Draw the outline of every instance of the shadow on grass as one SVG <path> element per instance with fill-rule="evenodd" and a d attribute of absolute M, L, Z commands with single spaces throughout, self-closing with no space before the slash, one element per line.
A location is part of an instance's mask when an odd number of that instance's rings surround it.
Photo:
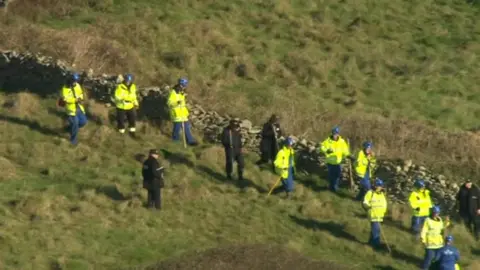
<path fill-rule="evenodd" d="M 96 188 L 96 192 L 99 193 L 106 195 L 106 196 L 115 201 L 123 201 L 128 199 L 119 191 L 115 185 L 107 185 L 109 186 L 104 186 Z"/>
<path fill-rule="evenodd" d="M 5 115 L 0 115 L 0 121 L 3 121 L 15 124 L 26 126 L 33 130 L 41 133 L 48 136 L 61 137 L 62 137 L 62 132 L 60 131 L 41 126 L 37 121 L 33 121 Z"/>
<path fill-rule="evenodd" d="M 390 266 L 382 266 L 376 265 L 374 269 L 379 270 L 398 270 L 400 269 Z"/>
<path fill-rule="evenodd" d="M 160 149 L 164 158 L 173 164 L 182 164 L 192 168 L 195 167 L 195 164 L 190 160 L 186 157 L 180 154 L 174 153 L 169 151 L 165 149 Z"/>
<path fill-rule="evenodd" d="M 308 229 L 315 230 L 319 230 L 326 231 L 330 232 L 333 236 L 361 244 L 365 244 L 360 241 L 354 236 L 349 233 L 344 231 L 345 226 L 340 224 L 335 223 L 330 221 L 328 222 L 322 222 L 311 219 L 306 219 L 300 218 L 296 216 L 290 215 L 290 218 L 296 223 Z"/>
<path fill-rule="evenodd" d="M 411 229 L 404 226 L 403 222 L 399 220 L 394 220 L 392 217 L 388 216 L 384 218 L 384 224 L 394 227 L 400 230 L 408 233 L 412 233 Z"/>
<path fill-rule="evenodd" d="M 98 125 L 102 125 L 109 124 L 103 122 L 97 117 L 96 116 L 91 114 L 87 109 L 86 111 L 86 116 L 88 121 L 96 123 Z M 67 115 L 66 115 L 65 111 L 61 111 L 56 109 L 50 108 L 47 109 L 48 113 L 56 116 L 62 119 L 67 119 Z M 110 122 L 113 119 L 109 119 Z M 110 115 L 109 117 L 111 117 Z"/>
<path fill-rule="evenodd" d="M 252 181 L 247 179 L 245 177 L 243 181 L 241 181 L 236 179 L 230 180 L 223 174 L 219 173 L 212 169 L 202 165 L 197 167 L 197 169 L 213 178 L 216 182 L 220 183 L 229 184 L 233 184 L 239 188 L 243 188 L 250 187 L 254 188 L 260 193 L 266 193 L 269 191 L 264 188 L 256 184 Z"/>

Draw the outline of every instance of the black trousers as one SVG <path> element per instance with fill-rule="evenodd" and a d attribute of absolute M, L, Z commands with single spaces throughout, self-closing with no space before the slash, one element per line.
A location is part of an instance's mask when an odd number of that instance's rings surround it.
<path fill-rule="evenodd" d="M 468 214 L 469 215 L 462 215 L 462 219 L 463 219 L 465 225 L 470 232 L 473 233 L 476 239 L 479 239 L 480 235 L 480 216 L 476 215 L 472 215 Z"/>
<path fill-rule="evenodd" d="M 124 130 L 125 128 L 125 118 L 127 118 L 129 126 L 130 129 L 135 128 L 136 124 L 136 110 L 133 108 L 129 110 L 125 110 L 117 108 L 117 126 L 119 130 Z M 133 131 L 131 130 L 131 132 L 135 132 Z"/>
<path fill-rule="evenodd" d="M 261 148 L 260 146 L 261 154 L 261 158 L 257 163 L 258 165 L 268 163 L 270 162 L 274 171 L 275 171 L 274 161 L 278 152 L 278 148 L 277 143 L 273 140 L 265 140 L 261 142 Z"/>
<path fill-rule="evenodd" d="M 243 178 L 244 162 L 244 157 L 240 150 L 239 149 L 225 148 L 226 166 L 226 172 L 228 176 L 231 176 L 233 169 L 233 162 L 235 161 L 237 162 L 237 166 L 238 174 L 239 178 Z"/>
<path fill-rule="evenodd" d="M 161 189 L 159 188 L 155 188 L 153 189 L 149 189 L 147 190 L 148 192 L 147 207 L 149 208 L 153 208 L 154 207 L 157 209 L 161 209 Z"/>

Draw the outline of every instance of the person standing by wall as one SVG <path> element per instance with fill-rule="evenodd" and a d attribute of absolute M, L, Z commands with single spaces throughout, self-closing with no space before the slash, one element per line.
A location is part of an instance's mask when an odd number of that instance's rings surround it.
<path fill-rule="evenodd" d="M 87 119 L 85 110 L 82 104 L 84 100 L 84 95 L 83 90 L 79 83 L 80 77 L 76 72 L 67 80 L 67 83 L 63 87 L 61 91 L 61 97 L 58 101 L 58 106 L 65 107 L 68 117 L 69 128 L 70 136 L 70 141 L 72 145 L 76 146 L 78 143 L 78 135 L 79 129 L 83 128 L 87 123 Z"/>

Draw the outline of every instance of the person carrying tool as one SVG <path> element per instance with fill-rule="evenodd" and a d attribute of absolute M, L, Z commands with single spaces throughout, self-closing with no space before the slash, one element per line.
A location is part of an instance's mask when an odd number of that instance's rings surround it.
<path fill-rule="evenodd" d="M 280 175 L 283 187 L 286 193 L 287 200 L 291 198 L 291 192 L 293 192 L 294 188 L 295 164 L 294 150 L 293 147 L 294 142 L 291 137 L 287 137 L 281 150 L 277 154 L 274 163 L 276 170 Z"/>
<path fill-rule="evenodd" d="M 460 256 L 458 249 L 453 246 L 453 236 L 449 235 L 445 239 L 445 246 L 440 249 L 436 254 L 435 259 L 434 257 L 435 270 L 460 270 L 458 263 Z"/>
<path fill-rule="evenodd" d="M 185 91 L 189 81 L 185 78 L 180 78 L 177 83 L 173 88 L 169 95 L 168 99 L 167 104 L 170 109 L 170 115 L 173 122 L 173 126 L 172 139 L 176 141 L 180 140 L 180 131 L 183 131 L 184 140 L 184 144 L 194 145 L 198 144 L 193 137 L 191 133 L 191 127 L 188 120 L 189 114 L 185 99 L 186 95 Z"/>
<path fill-rule="evenodd" d="M 409 197 L 409 203 L 412 210 L 413 214 L 411 221 L 411 227 L 412 231 L 415 235 L 417 240 L 419 239 L 422 228 L 425 221 L 430 214 L 430 210 L 433 206 L 432 201 L 430 195 L 430 191 L 426 189 L 424 180 L 417 179 L 414 184 L 415 189 L 411 193 Z"/>
<path fill-rule="evenodd" d="M 68 119 L 70 136 L 70 140 L 71 144 L 76 146 L 78 143 L 78 134 L 79 130 L 87 124 L 87 119 L 85 110 L 82 104 L 84 100 L 84 94 L 82 88 L 79 83 L 80 77 L 76 72 L 67 81 L 67 82 L 62 88 L 61 93 L 61 97 L 58 101 L 58 105 L 65 108 L 68 115 Z"/>
<path fill-rule="evenodd" d="M 386 196 L 383 189 L 384 185 L 383 181 L 377 178 L 374 183 L 374 189 L 367 192 L 365 196 L 363 201 L 363 205 L 364 209 L 368 210 L 368 214 L 371 224 L 371 230 L 370 237 L 368 243 L 375 249 L 379 249 L 381 246 L 381 224 L 385 215 L 387 211 L 387 201 Z"/>
<path fill-rule="evenodd" d="M 363 149 L 359 152 L 355 161 L 355 169 L 356 175 L 359 181 L 360 187 L 359 192 L 356 197 L 356 200 L 363 201 L 365 195 L 371 188 L 371 179 L 373 179 L 374 171 L 376 167 L 376 159 L 374 156 L 372 149 L 372 142 L 363 142 Z"/>
<path fill-rule="evenodd" d="M 136 126 L 136 111 L 139 107 L 139 103 L 137 97 L 137 88 L 133 81 L 133 76 L 130 74 L 126 74 L 122 83 L 117 86 L 115 92 L 114 97 L 117 113 L 117 125 L 119 133 L 124 134 L 126 130 L 125 127 L 125 118 L 127 118 L 129 127 L 129 135 L 135 138 Z"/>
<path fill-rule="evenodd" d="M 321 143 L 320 151 L 325 154 L 328 172 L 329 184 L 330 191 L 337 192 L 341 176 L 342 169 L 341 164 L 346 157 L 354 161 L 354 157 L 350 153 L 349 147 L 343 138 L 339 135 L 340 131 L 339 127 L 334 127 L 329 137 Z"/>
<path fill-rule="evenodd" d="M 241 182 L 243 180 L 244 160 L 242 146 L 242 136 L 240 132 L 240 124 L 238 120 L 232 119 L 230 123 L 223 131 L 221 139 L 223 145 L 225 150 L 226 166 L 226 171 L 227 177 L 230 181 L 232 179 L 233 163 L 236 160 L 237 164 L 238 177 Z"/>
<path fill-rule="evenodd" d="M 273 162 L 279 150 L 278 140 L 282 135 L 282 131 L 280 127 L 279 121 L 279 117 L 277 115 L 273 114 L 270 118 L 268 122 L 264 124 L 262 129 L 261 136 L 260 146 L 261 158 L 256 164 L 259 165 L 272 161 L 272 166 L 274 170 L 275 167 Z"/>
<path fill-rule="evenodd" d="M 428 270 L 432 262 L 439 250 L 443 247 L 444 243 L 444 229 L 450 225 L 449 217 L 446 217 L 445 224 L 440 216 L 440 206 L 433 206 L 430 217 L 426 218 L 421 233 L 420 238 L 425 247 L 425 253 L 424 260 L 422 265 L 422 269 Z"/>
<path fill-rule="evenodd" d="M 457 202 L 459 213 L 465 225 L 468 229 L 473 234 L 477 241 L 479 240 L 480 230 L 480 191 L 479 187 L 473 184 L 471 180 L 467 180 L 467 181 L 460 189 L 457 195 Z"/>
<path fill-rule="evenodd" d="M 151 208 L 155 207 L 157 210 L 161 210 L 161 189 L 164 188 L 164 178 L 163 174 L 165 169 L 159 165 L 158 159 L 159 155 L 157 149 L 151 149 L 149 152 L 149 156 L 147 160 L 143 164 L 142 174 L 143 178 L 143 187 L 147 190 L 148 194 L 147 204 L 147 208 Z"/>

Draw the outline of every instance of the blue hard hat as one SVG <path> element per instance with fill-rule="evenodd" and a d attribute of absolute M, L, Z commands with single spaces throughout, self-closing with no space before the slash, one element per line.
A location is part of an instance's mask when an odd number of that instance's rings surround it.
<path fill-rule="evenodd" d="M 446 235 L 445 241 L 448 242 L 452 242 L 454 239 L 452 235 L 448 235 L 447 237 Z"/>
<path fill-rule="evenodd" d="M 332 132 L 332 135 L 335 135 L 340 133 L 340 128 L 337 126 L 333 128 L 331 132 Z"/>
<path fill-rule="evenodd" d="M 183 87 L 187 87 L 188 83 L 188 79 L 186 78 L 182 78 L 178 79 L 178 84 Z"/>
<path fill-rule="evenodd" d="M 285 141 L 285 144 L 289 146 L 292 146 L 294 144 L 294 140 L 290 137 L 287 137 Z"/>
<path fill-rule="evenodd" d="M 73 73 L 72 75 L 72 79 L 75 83 L 76 82 L 80 80 L 80 77 L 78 73 Z"/>
<path fill-rule="evenodd" d="M 363 145 L 363 147 L 364 149 L 371 148 L 373 144 L 372 143 L 367 141 L 368 142 L 364 142 Z"/>
<path fill-rule="evenodd" d="M 418 188 L 422 188 L 425 187 L 425 182 L 421 179 L 417 179 L 414 184 L 414 186 Z"/>
<path fill-rule="evenodd" d="M 383 187 L 384 183 L 383 180 L 379 179 L 378 177 L 375 181 L 375 186 L 379 187 Z"/>
<path fill-rule="evenodd" d="M 440 208 L 439 206 L 433 206 L 432 209 L 432 213 L 437 214 L 439 214 L 441 209 Z"/>
<path fill-rule="evenodd" d="M 133 75 L 129 74 L 125 74 L 124 78 L 125 82 L 132 82 L 133 80 Z"/>

